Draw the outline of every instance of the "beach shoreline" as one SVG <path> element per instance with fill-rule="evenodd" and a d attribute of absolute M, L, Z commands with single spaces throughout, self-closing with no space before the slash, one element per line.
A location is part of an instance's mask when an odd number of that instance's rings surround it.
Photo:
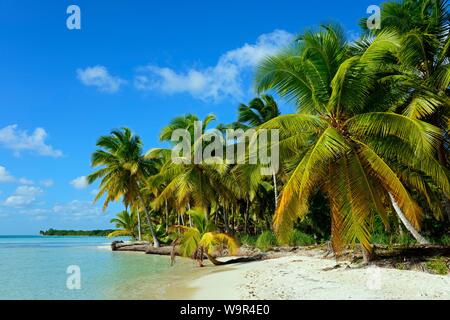
<path fill-rule="evenodd" d="M 374 265 L 364 266 L 356 266 L 345 262 L 337 264 L 335 259 L 324 259 L 317 251 L 307 253 L 295 253 L 257 262 L 219 267 L 208 266 L 197 273 L 192 277 L 167 292 L 167 298 L 176 300 L 185 299 L 188 294 L 190 300 L 312 300 L 316 299 L 325 300 L 424 300 L 431 299 L 450 300 L 450 275 L 444 276 L 434 275 L 422 272 L 378 267 Z"/>

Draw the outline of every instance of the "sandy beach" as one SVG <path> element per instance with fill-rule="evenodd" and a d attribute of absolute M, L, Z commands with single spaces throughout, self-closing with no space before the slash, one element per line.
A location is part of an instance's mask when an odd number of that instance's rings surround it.
<path fill-rule="evenodd" d="M 359 267 L 340 263 L 338 268 L 334 259 L 325 259 L 318 255 L 300 255 L 296 254 L 264 261 L 231 266 L 211 268 L 198 278 L 189 282 L 186 289 L 193 294 L 190 298 L 197 300 L 213 300 L 217 299 L 230 300 L 269 299 L 280 300 L 299 300 L 318 299 L 322 300 L 387 299 L 413 300 L 418 299 L 439 299 L 446 300 L 450 299 L 450 276 L 439 276 L 421 272 L 381 268 L 375 266 Z"/>

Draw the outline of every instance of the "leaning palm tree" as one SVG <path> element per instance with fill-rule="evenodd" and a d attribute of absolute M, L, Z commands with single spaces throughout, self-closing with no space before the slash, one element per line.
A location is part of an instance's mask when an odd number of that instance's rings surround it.
<path fill-rule="evenodd" d="M 384 79 L 390 86 L 408 88 L 408 92 L 399 103 L 392 105 L 392 110 L 412 118 L 424 120 L 440 128 L 442 136 L 441 142 L 437 152 L 437 160 L 449 169 L 449 129 L 448 120 L 450 113 L 449 89 L 450 85 L 450 66 L 448 62 L 450 57 L 450 15 L 448 9 L 448 0 L 404 0 L 386 2 L 382 5 L 383 19 L 382 27 L 394 29 L 398 31 L 402 38 L 402 45 L 399 54 L 399 72 Z M 442 216 L 442 211 L 439 205 L 435 205 L 438 201 L 433 204 L 429 200 L 432 196 L 429 192 L 423 195 L 434 208 L 433 212 L 439 220 Z M 444 198 L 445 208 L 450 220 L 450 202 Z M 381 31 L 374 31 L 375 35 Z"/>
<path fill-rule="evenodd" d="M 191 216 L 194 223 L 192 227 L 189 227 L 177 225 L 172 228 L 173 230 L 178 232 L 176 238 L 173 243 L 174 247 L 179 246 L 180 255 L 196 260 L 199 266 L 203 268 L 203 262 L 205 256 L 215 265 L 227 264 L 217 260 L 213 255 L 217 251 L 227 249 L 230 255 L 235 255 L 239 247 L 237 241 L 230 235 L 223 233 L 216 232 L 212 222 L 208 221 L 205 216 L 201 211 L 192 210 L 187 213 Z M 172 253 L 172 262 L 174 262 L 175 255 Z"/>
<path fill-rule="evenodd" d="M 154 231 L 153 227 L 142 192 L 146 178 L 152 174 L 153 166 L 153 161 L 143 158 L 142 151 L 142 142 L 139 136 L 133 134 L 129 128 L 124 128 L 120 130 L 113 130 L 109 136 L 103 136 L 98 139 L 97 146 L 100 148 L 92 154 L 91 167 L 102 167 L 87 177 L 89 183 L 94 183 L 96 180 L 101 179 L 99 191 L 94 201 L 97 201 L 106 195 L 103 207 L 105 210 L 111 201 L 115 201 L 122 200 L 126 208 L 146 212 L 148 225 L 153 238 L 154 246 L 158 247 L 159 243 Z M 140 215 L 137 213 L 138 223 L 138 240 L 142 241 Z"/>
<path fill-rule="evenodd" d="M 125 236 L 129 236 L 133 239 L 137 239 L 137 215 L 135 211 L 133 211 L 130 213 L 127 211 L 123 211 L 118 213 L 116 218 L 111 219 L 110 223 L 114 223 L 118 230 L 111 232 L 108 236 L 109 238 Z"/>
<path fill-rule="evenodd" d="M 399 51 L 400 41 L 396 32 L 387 30 L 383 32 L 359 55 L 354 55 L 340 28 L 326 25 L 320 33 L 308 32 L 299 38 L 298 43 L 284 52 L 265 60 L 258 69 L 256 77 L 257 87 L 260 92 L 270 89 L 276 90 L 280 96 L 285 97 L 297 103 L 298 114 L 281 116 L 264 124 L 261 128 L 275 128 L 280 130 L 280 156 L 290 170 L 290 176 L 284 187 L 278 208 L 274 217 L 274 229 L 281 241 L 287 241 L 290 229 L 297 219 L 303 219 L 308 212 L 309 199 L 318 188 L 328 195 L 330 200 L 332 221 L 332 246 L 338 253 L 346 243 L 361 243 L 366 261 L 370 258 L 372 222 L 374 215 L 379 214 L 387 226 L 387 209 L 391 200 L 398 207 L 409 230 L 420 229 L 422 212 L 386 158 L 391 157 L 407 167 L 419 168 L 449 194 L 449 183 L 443 168 L 433 160 L 433 155 L 440 140 L 439 129 L 419 120 L 385 111 L 384 102 L 389 101 L 389 95 L 381 100 L 377 90 L 380 73 L 385 72 L 386 62 Z"/>

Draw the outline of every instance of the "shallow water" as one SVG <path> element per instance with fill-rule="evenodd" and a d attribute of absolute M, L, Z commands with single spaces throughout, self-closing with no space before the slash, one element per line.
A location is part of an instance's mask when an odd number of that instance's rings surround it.
<path fill-rule="evenodd" d="M 167 290 L 171 290 L 178 282 L 183 280 L 195 268 L 190 261 L 179 259 L 174 267 L 170 267 L 170 257 L 145 255 L 141 253 L 133 253 L 113 252 L 109 250 L 111 239 L 96 237 L 50 237 L 28 236 L 0 236 L 0 299 L 61 299 L 65 300 L 78 299 L 165 299 Z M 80 278 L 81 290 L 70 290 L 67 286 L 67 280 L 70 276 L 67 272 L 68 266 L 78 266 L 80 270 Z"/>

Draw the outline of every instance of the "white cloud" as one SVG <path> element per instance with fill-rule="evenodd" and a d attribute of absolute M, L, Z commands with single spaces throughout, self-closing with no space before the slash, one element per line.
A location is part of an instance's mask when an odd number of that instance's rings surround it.
<path fill-rule="evenodd" d="M 0 183 L 11 183 L 15 181 L 15 178 L 7 171 L 5 167 L 1 166 L 0 167 Z"/>
<path fill-rule="evenodd" d="M 32 134 L 28 134 L 28 132 L 24 130 L 20 130 L 16 124 L 10 125 L 0 129 L 0 145 L 8 149 L 12 149 L 16 156 L 20 156 L 21 152 L 28 151 L 43 156 L 60 157 L 64 154 L 60 150 L 56 150 L 50 145 L 46 144 L 45 140 L 48 136 L 47 132 L 42 128 L 36 128 Z"/>
<path fill-rule="evenodd" d="M 45 187 L 48 188 L 52 187 L 54 185 L 54 181 L 51 179 L 48 179 L 40 181 L 40 184 Z"/>
<path fill-rule="evenodd" d="M 12 195 L 5 200 L 3 204 L 6 206 L 13 207 L 23 207 L 29 205 L 35 201 L 35 197 L 22 196 L 18 195 Z"/>
<path fill-rule="evenodd" d="M 85 176 L 81 176 L 71 181 L 70 183 L 74 188 L 79 189 L 83 189 L 87 188 L 89 184 L 88 183 L 87 179 Z"/>
<path fill-rule="evenodd" d="M 22 178 L 18 179 L 9 173 L 5 167 L 1 166 L 0 167 L 0 183 L 17 183 L 23 185 L 33 185 L 34 183 L 35 182 L 31 180 L 26 178 Z"/>
<path fill-rule="evenodd" d="M 34 181 L 24 178 L 20 178 L 18 181 L 19 184 L 26 185 L 34 185 Z"/>
<path fill-rule="evenodd" d="M 43 190 L 37 187 L 31 186 L 19 186 L 16 190 L 16 194 L 20 195 L 29 196 L 35 196 L 43 193 Z"/>
<path fill-rule="evenodd" d="M 245 90 L 242 87 L 242 74 L 254 67 L 266 57 L 274 54 L 291 43 L 295 35 L 282 30 L 276 30 L 271 33 L 260 35 L 255 44 L 247 44 L 237 49 L 229 51 L 222 55 L 219 59 L 216 65 L 201 69 L 197 68 L 192 68 L 186 71 L 181 72 L 168 68 L 152 65 L 139 68 L 139 74 L 135 77 L 134 82 L 135 87 L 139 90 L 146 91 L 158 91 L 167 94 L 189 93 L 196 98 L 204 100 L 218 100 L 228 96 L 237 99 L 241 98 Z"/>
<path fill-rule="evenodd" d="M 31 186 L 19 186 L 16 190 L 14 194 L 4 200 L 3 203 L 4 206 L 13 207 L 23 207 L 28 206 L 35 202 L 37 196 L 43 193 L 43 190 L 39 188 Z"/>
<path fill-rule="evenodd" d="M 113 76 L 108 72 L 107 68 L 103 66 L 98 65 L 93 67 L 88 67 L 84 69 L 77 69 L 77 75 L 78 79 L 86 86 L 92 86 L 96 87 L 99 91 L 109 93 L 113 93 L 118 92 L 120 88 L 126 81 L 118 77 Z"/>
<path fill-rule="evenodd" d="M 57 204 L 52 208 L 53 213 L 69 218 L 76 220 L 86 219 L 97 218 L 103 214 L 102 209 L 93 205 L 90 201 L 83 201 L 75 200 L 68 203 L 62 204 Z"/>
<path fill-rule="evenodd" d="M 91 195 L 96 196 L 98 195 L 99 191 L 98 189 L 95 189 L 91 191 Z"/>

